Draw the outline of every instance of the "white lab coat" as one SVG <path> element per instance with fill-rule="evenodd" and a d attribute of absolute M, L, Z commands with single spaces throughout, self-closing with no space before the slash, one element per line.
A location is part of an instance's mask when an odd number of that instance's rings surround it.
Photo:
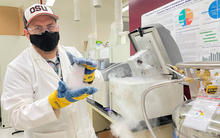
<path fill-rule="evenodd" d="M 61 117 L 57 118 L 51 106 L 48 101 L 48 96 L 57 89 L 58 85 L 59 77 L 55 72 L 49 65 L 35 50 L 32 46 L 26 49 L 8 65 L 3 86 L 3 93 L 1 98 L 2 100 L 3 108 L 7 111 L 9 120 L 9 124 L 13 127 L 20 130 L 24 130 L 25 138 L 95 138 L 96 136 L 87 110 L 86 101 L 82 100 L 74 103 L 64 108 L 60 109 L 60 116 Z M 66 51 L 67 50 L 77 57 L 81 57 L 81 54 L 74 48 L 65 48 L 61 46 L 58 46 L 59 55 L 60 59 L 63 78 L 69 87 L 74 88 L 80 88 L 83 84 L 82 82 L 83 78 L 84 70 L 82 67 L 75 65 L 71 67 Z"/>

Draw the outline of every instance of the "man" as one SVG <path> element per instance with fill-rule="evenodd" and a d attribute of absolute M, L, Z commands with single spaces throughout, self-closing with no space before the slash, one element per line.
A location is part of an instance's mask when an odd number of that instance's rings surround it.
<path fill-rule="evenodd" d="M 25 35 L 31 42 L 31 46 L 26 49 L 8 65 L 4 82 L 2 99 L 3 108 L 7 111 L 10 125 L 15 128 L 24 131 L 25 138 L 95 138 L 96 136 L 88 114 L 85 98 L 98 90 L 93 87 L 86 87 L 84 83 L 92 83 L 94 78 L 96 66 L 94 62 L 81 58 L 81 54 L 74 48 L 65 48 L 58 44 L 59 38 L 59 28 L 56 22 L 58 18 L 49 7 L 39 4 L 34 4 L 25 10 L 24 14 L 25 30 L 24 29 Z"/>

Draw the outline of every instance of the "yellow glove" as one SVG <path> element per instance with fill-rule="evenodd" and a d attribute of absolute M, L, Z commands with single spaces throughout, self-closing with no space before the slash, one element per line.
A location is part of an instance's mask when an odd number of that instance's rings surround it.
<path fill-rule="evenodd" d="M 54 109 L 59 109 L 65 107 L 70 104 L 79 100 L 81 100 L 91 95 L 97 91 L 97 89 L 93 87 L 85 87 L 75 90 L 71 90 L 66 86 L 65 82 L 61 81 L 59 81 L 59 85 L 57 90 L 52 93 L 48 98 L 49 102 Z"/>

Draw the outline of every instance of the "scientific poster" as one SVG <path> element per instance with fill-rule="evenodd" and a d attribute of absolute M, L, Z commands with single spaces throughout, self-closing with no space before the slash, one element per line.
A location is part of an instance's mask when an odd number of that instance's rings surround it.
<path fill-rule="evenodd" d="M 176 0 L 152 11 L 142 15 L 141 21 L 142 27 L 146 26 L 150 24 L 159 23 L 165 26 L 169 31 L 170 29 L 171 34 L 175 40 L 179 48 L 184 61 L 220 61 L 220 0 Z"/>

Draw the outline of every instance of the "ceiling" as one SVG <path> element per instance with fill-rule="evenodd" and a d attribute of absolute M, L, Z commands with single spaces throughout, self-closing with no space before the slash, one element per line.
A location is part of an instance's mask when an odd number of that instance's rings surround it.
<path fill-rule="evenodd" d="M 0 0 L 0 4 L 1 6 L 5 6 L 20 7 L 25 8 L 29 5 L 36 3 L 39 3 L 40 0 Z"/>
<path fill-rule="evenodd" d="M 36 3 L 40 3 L 40 0 L 0 0 L 0 6 L 5 6 L 20 7 L 24 9 L 25 9 L 29 6 Z M 65 8 L 65 10 L 72 10 L 73 8 L 73 6 L 72 6 L 73 2 L 73 0 L 56 0 L 54 6 L 55 7 L 59 9 L 63 8 L 64 6 Z M 90 0 L 78 0 L 80 1 L 80 5 L 88 5 L 88 4 Z M 122 0 L 123 4 L 124 5 L 128 5 L 128 0 Z M 127 11 L 123 13 L 123 16 L 128 16 L 128 11 Z M 109 0 L 102 0 L 102 3 L 108 3 Z M 44 5 L 46 2 L 46 0 L 43 0 Z M 83 8 L 84 9 L 79 9 L 82 10 L 88 10 Z M 60 6 L 61 4 L 62 6 L 62 7 Z M 72 3 L 71 5 L 70 3 L 71 3 Z"/>
<path fill-rule="evenodd" d="M 25 9 L 31 5 L 36 3 L 40 3 L 40 0 L 0 0 L 0 6 L 6 6 L 19 7 L 23 9 Z M 65 13 L 73 14 L 74 13 L 73 8 L 73 0 L 56 0 L 53 6 L 53 10 L 54 10 L 56 14 L 56 11 L 65 11 Z M 91 0 L 79 0 L 80 8 L 80 12 L 81 16 L 82 16 L 86 14 L 90 14 L 90 10 L 89 12 L 88 9 L 89 5 Z M 122 17 L 124 22 L 129 22 L 129 12 L 127 11 L 122 13 Z M 102 0 L 102 4 L 108 5 L 113 4 L 111 3 L 115 0 Z M 128 0 L 122 0 L 124 6 L 128 5 Z M 46 0 L 43 0 L 44 5 L 46 2 Z M 86 7 L 88 8 L 84 8 L 85 7 Z M 64 7 L 66 8 L 63 8 Z"/>

